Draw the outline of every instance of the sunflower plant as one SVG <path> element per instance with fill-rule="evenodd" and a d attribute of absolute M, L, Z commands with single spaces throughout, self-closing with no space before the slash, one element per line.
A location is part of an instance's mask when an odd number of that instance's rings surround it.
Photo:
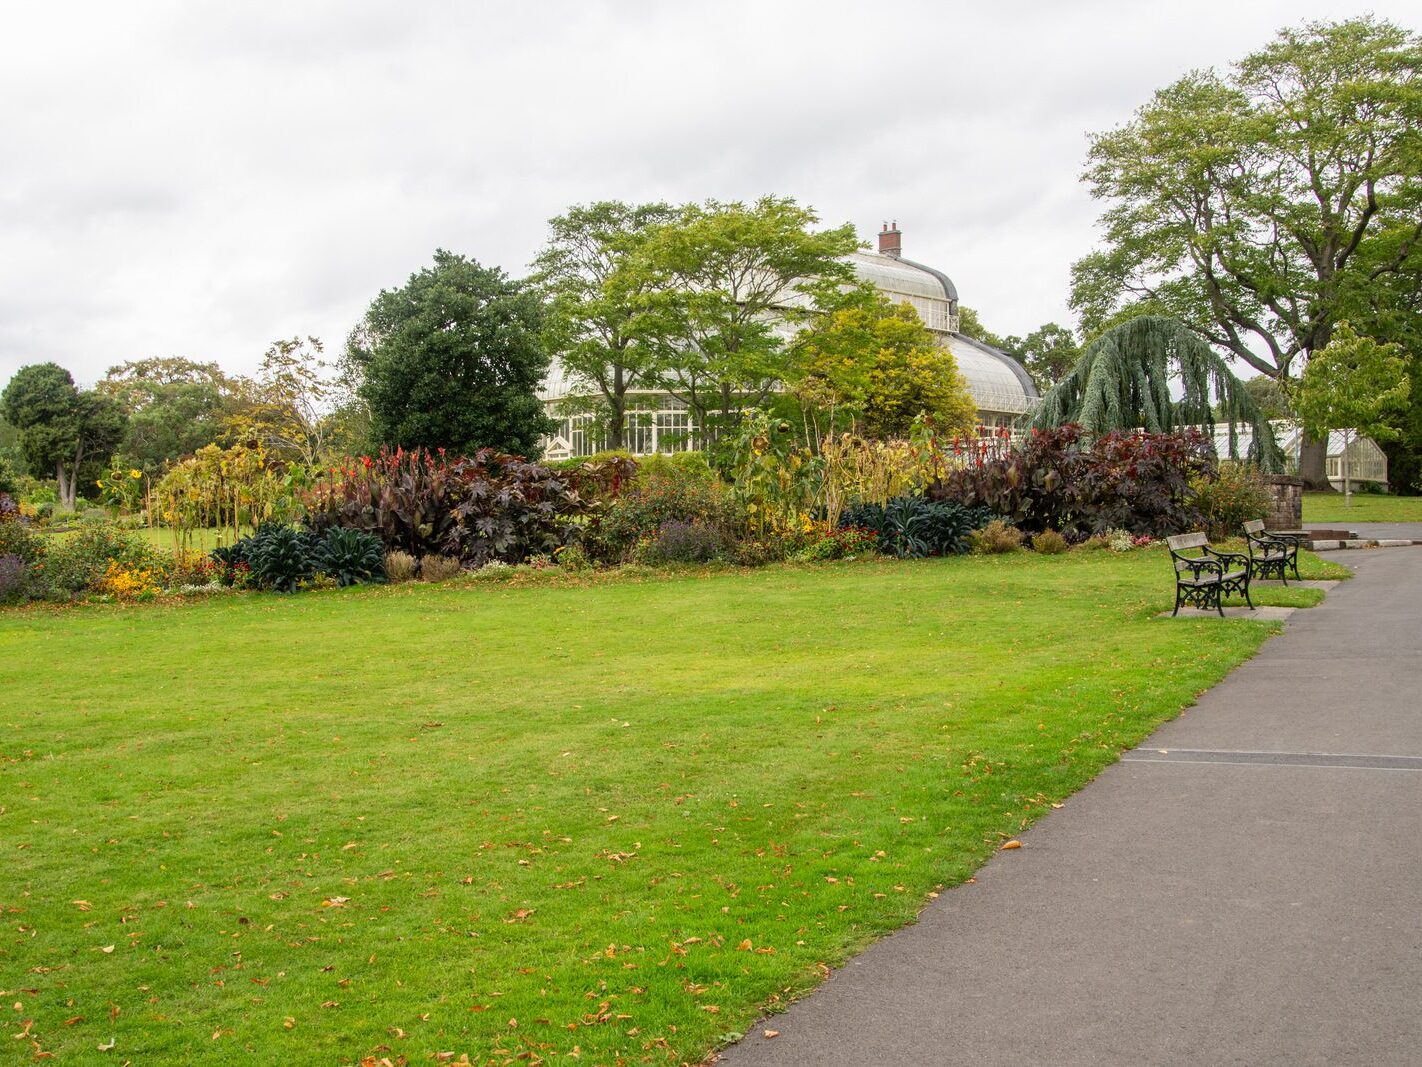
<path fill-rule="evenodd" d="M 115 508 L 124 513 L 131 513 L 139 510 L 144 497 L 146 480 L 142 471 L 119 462 L 116 456 L 109 464 L 109 468 L 95 482 L 98 500 L 105 505 Z"/>

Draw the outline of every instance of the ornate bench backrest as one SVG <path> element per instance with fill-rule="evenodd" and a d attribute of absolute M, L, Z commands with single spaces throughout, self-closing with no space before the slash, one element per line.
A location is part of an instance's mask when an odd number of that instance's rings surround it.
<path fill-rule="evenodd" d="M 1175 569 L 1179 573 L 1191 569 L 1190 562 L 1199 560 L 1203 554 L 1199 552 L 1192 555 L 1184 554 L 1189 550 L 1204 550 L 1208 545 L 1208 536 L 1203 532 L 1197 532 L 1168 536 L 1167 542 Z"/>
<path fill-rule="evenodd" d="M 1247 521 L 1243 524 L 1243 528 L 1246 534 L 1252 537 L 1256 537 L 1264 533 L 1265 527 L 1264 521 L 1256 519 Z"/>

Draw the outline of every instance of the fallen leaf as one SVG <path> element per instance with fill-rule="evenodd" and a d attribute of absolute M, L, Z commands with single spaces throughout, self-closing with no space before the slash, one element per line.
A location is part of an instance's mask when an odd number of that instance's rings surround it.
<path fill-rule="evenodd" d="M 779 1036 L 779 1031 L 775 1030 L 767 1029 L 763 1031 L 763 1036 L 767 1039 L 772 1039 Z"/>
<path fill-rule="evenodd" d="M 92 908 L 90 902 L 83 900 L 75 900 L 71 902 L 82 912 L 89 912 Z"/>
<path fill-rule="evenodd" d="M 109 1051 L 114 1049 L 116 1045 L 116 1038 L 111 1038 L 106 1044 L 102 1044 L 97 1046 L 98 1051 Z"/>
<path fill-rule="evenodd" d="M 748 951 L 752 949 L 752 942 L 750 939 L 746 939 L 738 944 L 737 949 L 739 951 Z"/>
<path fill-rule="evenodd" d="M 1019 849 L 1022 847 L 1021 842 L 1015 839 L 1013 839 L 1006 842 L 1001 846 L 1002 850 L 1010 850 Z"/>
<path fill-rule="evenodd" d="M 114 952 L 116 946 L 112 945 L 101 947 L 100 951 L 106 954 L 110 954 Z"/>
<path fill-rule="evenodd" d="M 333 896 L 322 901 L 320 906 L 336 908 L 343 907 L 348 903 L 350 898 L 342 896 Z"/>

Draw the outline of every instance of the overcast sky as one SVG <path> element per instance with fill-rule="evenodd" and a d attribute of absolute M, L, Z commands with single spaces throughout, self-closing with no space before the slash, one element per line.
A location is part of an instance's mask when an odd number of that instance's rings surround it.
<path fill-rule="evenodd" d="M 1079 182 L 1088 133 L 1122 123 L 1152 92 L 1190 68 L 1225 64 L 1260 46 L 1283 24 L 1371 11 L 1418 29 L 1413 4 L 1328 2 L 860 3 L 447 2 L 115 3 L 11 5 L 0 41 L 0 384 L 25 363 L 54 359 L 88 383 L 122 360 L 178 354 L 249 372 L 273 338 L 316 333 L 334 351 L 379 289 L 399 285 L 441 246 L 520 275 L 545 238 L 545 220 L 577 201 L 744 199 L 775 192 L 814 206 L 828 225 L 851 221 L 866 241 L 891 217 L 903 230 L 905 255 L 945 270 L 992 329 L 1021 334 L 1048 320 L 1071 323 L 1066 301 L 1069 264 L 1093 246 L 1097 208 Z"/>

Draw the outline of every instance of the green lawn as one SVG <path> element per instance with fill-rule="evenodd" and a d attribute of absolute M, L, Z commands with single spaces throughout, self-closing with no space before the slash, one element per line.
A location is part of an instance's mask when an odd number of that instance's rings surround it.
<path fill-rule="evenodd" d="M 1304 523 L 1345 522 L 1422 522 L 1422 497 L 1362 494 L 1353 493 L 1351 506 L 1345 505 L 1343 493 L 1305 493 L 1303 500 L 1303 519 Z"/>
<path fill-rule="evenodd" d="M 219 545 L 231 544 L 233 539 L 230 529 L 198 528 L 189 533 L 189 547 L 195 550 L 206 552 Z M 124 532 L 134 537 L 141 539 L 158 548 L 172 550 L 177 544 L 174 531 L 170 528 L 143 527 Z M 71 536 L 77 527 L 71 526 L 53 532 L 51 536 L 62 539 Z M 244 529 L 244 534 L 251 531 Z"/>
<path fill-rule="evenodd" d="M 54 1052 L 58 1063 L 355 1063 L 369 1054 L 426 1063 L 434 1052 L 467 1053 L 474 1063 L 580 1055 L 583 1063 L 695 1061 L 877 937 L 910 921 L 938 887 L 960 883 L 995 850 L 1256 650 L 1274 628 L 1250 621 L 1158 621 L 1173 595 L 1165 554 L 1155 550 L 790 568 L 595 584 L 416 586 L 119 608 L 102 606 L 0 613 L 0 986 L 14 1053 Z M 1259 589 L 1260 602 L 1312 603 L 1316 590 Z"/>

